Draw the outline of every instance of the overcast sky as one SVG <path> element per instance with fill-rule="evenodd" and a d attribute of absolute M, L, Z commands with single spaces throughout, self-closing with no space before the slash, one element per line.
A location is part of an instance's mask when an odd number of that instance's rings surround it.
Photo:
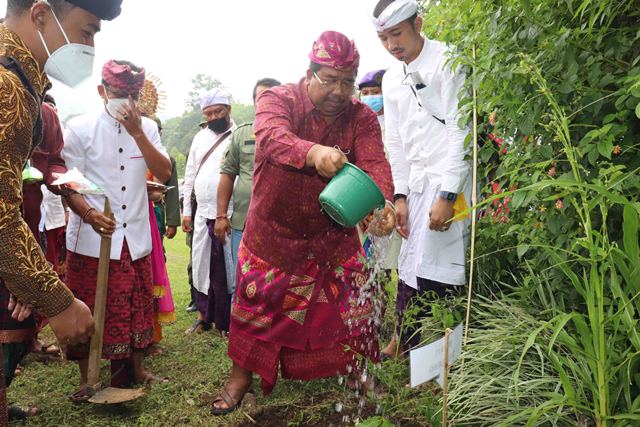
<path fill-rule="evenodd" d="M 100 106 L 96 89 L 102 64 L 109 59 L 126 59 L 144 67 L 162 80 L 167 97 L 165 109 L 159 115 L 164 119 L 182 114 L 192 78 L 199 73 L 208 74 L 222 82 L 235 98 L 245 103 L 251 103 L 251 91 L 256 80 L 263 77 L 273 77 L 285 82 L 297 81 L 303 76 L 308 64 L 307 55 L 313 42 L 322 31 L 331 30 L 340 31 L 355 40 L 361 55 L 360 75 L 374 69 L 387 68 L 395 61 L 384 49 L 378 40 L 368 16 L 376 0 L 179 0 L 124 0 L 122 14 L 112 22 L 105 22 L 96 40 L 96 58 L 93 77 L 74 89 L 69 89 L 55 81 L 52 93 L 56 98 L 61 118 Z M 0 0 L 0 11 L 6 10 L 6 0 Z"/>

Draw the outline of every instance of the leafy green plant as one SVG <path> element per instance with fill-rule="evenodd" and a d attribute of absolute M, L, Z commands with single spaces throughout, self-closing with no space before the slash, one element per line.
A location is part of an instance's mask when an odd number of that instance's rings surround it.
<path fill-rule="evenodd" d="M 539 323 L 528 334 L 512 372 L 490 364 L 483 366 L 499 381 L 512 387 L 504 408 L 508 422 L 524 421 L 530 425 L 564 422 L 550 417 L 569 409 L 574 421 L 607 425 L 632 425 L 640 421 L 640 354 L 638 346 L 640 299 L 640 259 L 638 247 L 639 144 L 640 126 L 640 34 L 637 27 L 640 10 L 639 1 L 546 0 L 535 2 L 516 0 L 478 2 L 463 0 L 425 3 L 425 31 L 432 37 L 450 42 L 458 48 L 451 64 L 472 69 L 467 85 L 478 90 L 478 108 L 484 118 L 495 112 L 495 127 L 488 129 L 488 120 L 481 119 L 481 131 L 497 133 L 506 141 L 501 147 L 487 143 L 479 149 L 486 205 L 510 196 L 508 221 L 496 222 L 490 215 L 481 218 L 478 235 L 480 292 L 494 299 L 508 290 L 514 310 L 525 308 Z M 552 393 L 542 392 L 543 400 L 525 400 L 528 374 L 532 349 L 551 366 L 558 385 Z M 474 419 L 481 424 L 481 405 L 460 405 L 459 419 Z M 452 392 L 478 402 L 462 384 L 454 382 Z M 464 375 L 472 369 L 473 355 L 466 354 Z M 461 94 L 461 104 L 468 112 L 472 100 Z M 489 392 L 479 395 L 495 403 Z M 472 47 L 478 51 L 477 59 L 471 55 Z M 509 383 L 503 376 L 510 372 Z"/>
<path fill-rule="evenodd" d="M 555 99 L 539 70 L 526 56 L 522 64 L 530 73 L 540 92 L 548 101 L 551 110 L 547 126 L 555 135 L 570 166 L 571 174 L 567 179 L 549 180 L 549 186 L 570 196 L 582 230 L 570 250 L 570 259 L 565 259 L 548 247 L 547 252 L 581 297 L 581 304 L 572 311 L 558 314 L 547 323 L 534 331 L 527 342 L 529 347 L 541 331 L 548 328 L 554 331 L 548 350 L 555 367 L 564 379 L 569 369 L 591 389 L 589 399 L 579 398 L 570 383 L 563 381 L 564 396 L 547 402 L 552 407 L 568 404 L 591 412 L 598 426 L 607 426 L 610 420 L 640 421 L 640 412 L 635 410 L 640 402 L 637 396 L 640 385 L 630 374 L 640 361 L 640 334 L 636 314 L 640 309 L 640 285 L 636 278 L 640 271 L 640 253 L 638 243 L 638 218 L 639 204 L 630 202 L 617 190 L 619 180 L 613 185 L 603 185 L 597 177 L 593 183 L 585 181 L 586 170 L 578 162 L 579 149 L 572 145 L 568 117 Z M 623 234 L 623 251 L 609 237 L 607 222 L 609 207 L 617 204 L 624 205 Z M 559 356 L 553 346 L 556 340 L 584 358 L 587 364 L 574 364 Z M 628 173 L 622 173 L 622 181 Z"/>
<path fill-rule="evenodd" d="M 365 427 L 394 427 L 394 424 L 390 421 L 383 417 L 377 416 L 375 417 L 371 417 L 356 424 L 356 426 Z"/>
<path fill-rule="evenodd" d="M 502 426 L 525 425 L 535 416 L 529 425 L 537 426 L 548 425 L 575 425 L 579 418 L 569 405 L 559 406 L 552 411 L 546 403 L 561 396 L 563 382 L 547 351 L 552 335 L 551 331 L 543 330 L 529 345 L 530 333 L 545 323 L 521 306 L 518 294 L 504 294 L 497 298 L 478 297 L 473 301 L 474 313 L 474 327 L 470 329 L 470 336 L 461 361 L 457 363 L 451 373 L 449 403 L 451 418 L 456 424 Z M 556 351 L 577 364 L 582 362 L 564 346 L 556 345 Z M 581 393 L 579 379 L 569 374 L 566 379 L 569 384 Z"/>

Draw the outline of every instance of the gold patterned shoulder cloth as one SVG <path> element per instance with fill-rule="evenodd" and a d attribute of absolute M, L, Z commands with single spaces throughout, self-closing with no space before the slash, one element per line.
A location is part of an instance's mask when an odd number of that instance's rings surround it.
<path fill-rule="evenodd" d="M 28 92 L 24 87 L 18 76 L 13 72 L 1 66 L 0 67 L 0 143 L 4 144 L 15 141 L 17 135 L 26 130 L 32 131 L 33 127 L 33 114 L 32 109 L 34 101 Z"/>

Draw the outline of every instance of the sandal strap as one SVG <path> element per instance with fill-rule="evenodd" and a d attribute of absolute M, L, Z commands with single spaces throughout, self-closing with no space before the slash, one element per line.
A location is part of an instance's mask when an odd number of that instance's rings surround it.
<path fill-rule="evenodd" d="M 224 402 L 227 406 L 227 408 L 215 408 L 221 410 L 230 409 L 238 405 L 241 401 L 244 396 L 245 392 L 240 399 L 234 398 L 227 390 L 225 386 L 217 397 L 212 402 L 212 407 L 215 407 L 215 403 L 220 401 Z M 229 399 L 225 398 L 225 394 Z"/>
<path fill-rule="evenodd" d="M 220 395 L 226 404 L 230 407 L 236 406 L 239 402 L 239 400 L 235 398 L 228 392 L 226 388 L 224 388 L 220 394 Z M 230 399 L 228 400 L 223 396 L 225 395 Z"/>
<path fill-rule="evenodd" d="M 92 396 L 88 388 L 81 388 L 81 389 L 75 392 L 69 396 L 69 400 L 70 399 L 72 403 L 76 404 L 88 402 L 88 401 Z"/>

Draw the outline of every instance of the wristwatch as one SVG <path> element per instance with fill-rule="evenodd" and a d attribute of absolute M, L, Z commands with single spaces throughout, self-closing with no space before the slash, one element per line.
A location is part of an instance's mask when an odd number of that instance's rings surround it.
<path fill-rule="evenodd" d="M 440 191 L 439 193 L 439 197 L 451 202 L 455 202 L 457 198 L 457 193 L 450 192 L 444 191 Z"/>
<path fill-rule="evenodd" d="M 395 202 L 400 199 L 406 199 L 407 196 L 405 194 L 397 193 L 395 195 L 394 193 L 393 201 Z"/>

